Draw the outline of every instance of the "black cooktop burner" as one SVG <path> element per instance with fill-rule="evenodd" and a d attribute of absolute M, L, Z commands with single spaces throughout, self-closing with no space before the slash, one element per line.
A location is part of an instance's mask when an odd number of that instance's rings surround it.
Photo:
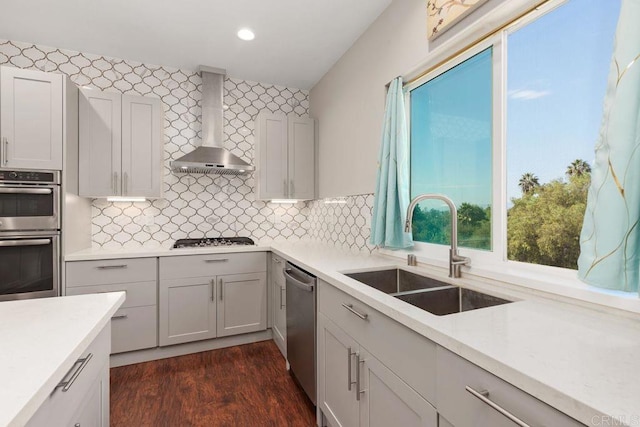
<path fill-rule="evenodd" d="M 173 248 L 182 248 L 205 247 L 230 246 L 240 246 L 255 245 L 254 241 L 250 238 L 246 237 L 232 237 L 226 238 L 218 237 L 216 238 L 181 239 L 178 240 L 174 243 Z"/>

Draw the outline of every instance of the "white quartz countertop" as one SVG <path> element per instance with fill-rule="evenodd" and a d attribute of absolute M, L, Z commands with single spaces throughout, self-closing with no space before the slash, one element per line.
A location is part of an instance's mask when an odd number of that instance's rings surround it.
<path fill-rule="evenodd" d="M 185 255 L 201 255 L 221 253 L 256 252 L 263 252 L 272 250 L 269 243 L 264 244 L 258 241 L 257 244 L 252 246 L 225 246 L 213 247 L 172 249 L 170 245 L 163 245 L 155 247 L 141 247 L 131 248 L 109 249 L 94 248 L 78 251 L 64 256 L 64 261 L 78 261 L 101 260 L 131 258 L 140 258 L 174 256 Z"/>
<path fill-rule="evenodd" d="M 640 320 L 616 316 L 561 302 L 524 288 L 475 281 L 467 278 L 449 279 L 443 270 L 420 267 L 407 267 L 400 259 L 374 254 L 352 253 L 332 246 L 313 242 L 260 242 L 258 246 L 169 250 L 165 248 L 153 249 L 91 250 L 79 252 L 66 257 L 66 261 L 118 258 L 167 256 L 255 251 L 272 251 L 411 329 L 587 425 L 601 425 L 612 417 L 623 422 L 615 425 L 640 425 L 640 382 L 635 379 L 640 371 Z M 508 304 L 445 316 L 437 316 L 405 303 L 346 276 L 341 273 L 400 266 L 406 270 L 516 301 Z"/>
<path fill-rule="evenodd" d="M 0 426 L 24 426 L 37 410 L 55 387 L 98 334 L 107 324 L 112 316 L 125 300 L 124 292 L 111 293 L 16 301 L 0 302 Z"/>

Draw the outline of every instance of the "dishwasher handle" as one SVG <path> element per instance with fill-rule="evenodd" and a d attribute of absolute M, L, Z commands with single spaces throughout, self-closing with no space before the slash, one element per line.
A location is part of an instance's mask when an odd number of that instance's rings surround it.
<path fill-rule="evenodd" d="M 289 274 L 292 270 L 288 268 L 284 270 L 284 275 L 286 276 L 286 280 L 287 284 L 291 283 L 292 284 L 299 288 L 308 292 L 313 292 L 314 288 L 314 285 L 312 284 L 305 283 L 297 279 L 290 274 Z"/>

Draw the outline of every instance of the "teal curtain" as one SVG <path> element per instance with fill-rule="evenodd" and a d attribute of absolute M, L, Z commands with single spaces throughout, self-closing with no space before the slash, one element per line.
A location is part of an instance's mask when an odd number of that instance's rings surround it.
<path fill-rule="evenodd" d="M 409 197 L 409 145 L 402 78 L 398 77 L 391 82 L 388 90 L 381 145 L 378 162 L 377 180 L 373 213 L 370 242 L 375 246 L 399 249 L 409 247 L 413 245 L 411 234 L 404 232 L 404 225 L 406 218 L 406 210 L 410 202 Z"/>
<path fill-rule="evenodd" d="M 640 228 L 638 223 L 640 219 L 640 0 L 622 0 L 621 11 L 618 25 L 599 138 L 596 148 L 595 164 L 592 171 L 586 212 L 581 237 L 581 254 L 578 262 L 579 276 L 585 282 L 598 287 L 626 291 L 637 291 L 640 272 Z"/>

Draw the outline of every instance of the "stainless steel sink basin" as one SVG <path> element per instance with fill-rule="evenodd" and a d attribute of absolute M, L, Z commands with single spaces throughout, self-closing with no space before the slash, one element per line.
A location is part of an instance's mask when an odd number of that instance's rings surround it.
<path fill-rule="evenodd" d="M 345 274 L 347 276 L 376 289 L 388 294 L 433 288 L 437 288 L 445 286 L 452 286 L 448 283 L 442 282 L 431 278 L 415 274 L 399 269 L 389 269 L 383 270 Z"/>
<path fill-rule="evenodd" d="M 399 269 L 389 269 L 368 272 L 350 273 L 345 275 L 369 286 L 388 294 L 428 312 L 440 316 L 504 304 L 512 302 L 501 298 L 457 286 L 431 278 L 415 274 Z"/>

